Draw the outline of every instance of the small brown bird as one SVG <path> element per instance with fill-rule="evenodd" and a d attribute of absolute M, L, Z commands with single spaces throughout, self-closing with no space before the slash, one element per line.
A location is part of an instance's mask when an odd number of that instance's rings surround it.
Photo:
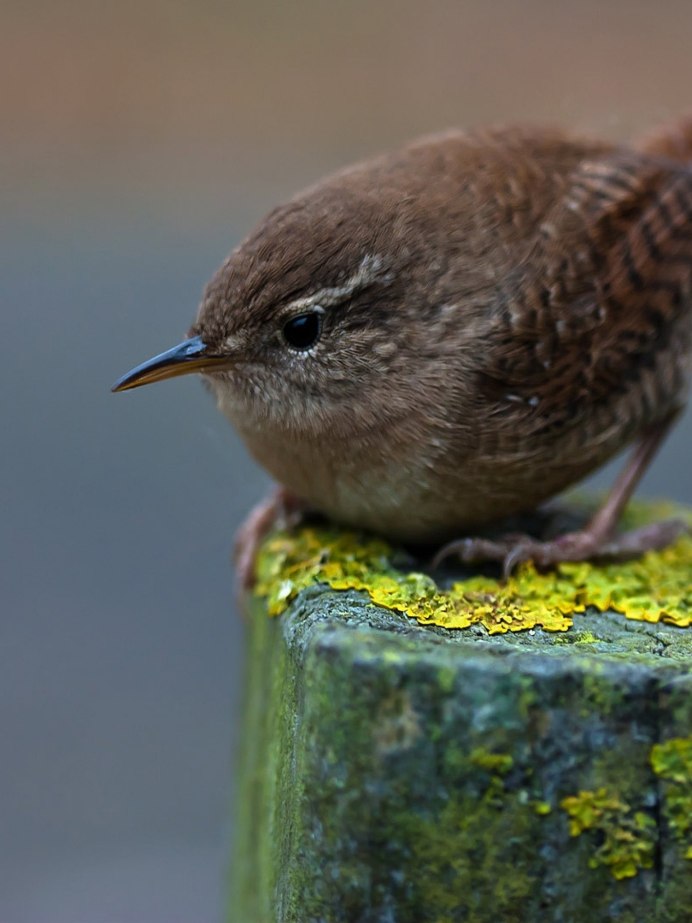
<path fill-rule="evenodd" d="M 224 263 L 207 288 L 188 340 L 134 369 L 113 386 L 118 391 L 189 372 L 201 372 L 225 414 L 282 489 L 252 515 L 241 532 L 240 570 L 247 583 L 258 538 L 281 508 L 311 507 L 344 524 L 374 530 L 398 540 L 437 543 L 454 539 L 437 558 L 455 553 L 465 560 L 499 559 L 508 573 L 519 560 L 532 559 L 540 566 L 601 556 L 626 557 L 669 544 L 684 527 L 678 522 L 664 522 L 619 535 L 618 517 L 686 399 L 692 361 L 692 165 L 692 122 L 684 122 L 638 146 L 624 147 L 521 127 L 433 136 L 335 174 L 270 213 Z M 583 529 L 545 542 L 517 534 L 494 540 L 471 537 L 474 530 L 514 513 L 530 510 L 594 470 L 631 442 L 637 447 L 601 509 Z"/>

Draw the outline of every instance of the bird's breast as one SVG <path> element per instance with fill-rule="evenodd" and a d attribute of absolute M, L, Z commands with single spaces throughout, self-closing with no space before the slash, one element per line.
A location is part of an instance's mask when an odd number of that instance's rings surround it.
<path fill-rule="evenodd" d="M 347 442 L 306 442 L 279 432 L 259 432 L 241 425 L 237 426 L 254 458 L 281 484 L 307 503 L 309 507 L 346 526 L 373 531 L 399 541 L 436 542 L 513 512 L 543 498 L 546 481 L 521 477 L 522 465 L 511 473 L 495 459 L 481 459 L 471 450 L 463 454 L 441 441 L 422 440 L 406 444 L 396 439 L 352 439 Z"/>
<path fill-rule="evenodd" d="M 422 498 L 432 490 L 431 477 L 434 471 L 414 457 L 419 453 L 411 453 L 408 458 L 384 458 L 381 451 L 356 439 L 347 443 L 303 441 L 283 433 L 263 434 L 240 430 L 252 455 L 274 478 L 311 507 L 337 521 L 351 526 L 400 535 L 403 529 L 418 531 L 422 524 L 413 520 L 425 519 L 420 508 Z"/>
<path fill-rule="evenodd" d="M 575 441 L 575 430 L 563 434 L 552 447 L 520 439 L 493 443 L 481 429 L 461 433 L 422 424 L 419 417 L 413 433 L 410 418 L 373 432 L 351 433 L 348 438 L 336 436 L 306 436 L 238 412 L 238 406 L 219 395 L 219 406 L 237 429 L 254 458 L 278 482 L 311 507 L 343 525 L 377 532 L 399 541 L 435 542 L 464 534 L 501 518 L 532 509 L 581 479 L 623 447 L 622 427 L 613 424 L 611 413 L 595 428 L 594 439 Z"/>

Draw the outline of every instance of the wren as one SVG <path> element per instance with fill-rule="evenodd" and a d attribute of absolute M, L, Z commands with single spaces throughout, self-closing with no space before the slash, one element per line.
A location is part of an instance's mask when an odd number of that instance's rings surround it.
<path fill-rule="evenodd" d="M 529 558 L 541 566 L 595 557 L 630 557 L 671 543 L 685 526 L 674 520 L 618 534 L 619 515 L 686 400 L 692 360 L 692 146 L 692 122 L 682 122 L 638 145 L 622 146 L 541 129 L 519 127 L 432 136 L 338 172 L 274 210 L 227 259 L 207 287 L 187 341 L 133 369 L 113 386 L 118 391 L 190 372 L 200 372 L 253 455 L 281 486 L 273 498 L 255 511 L 241 531 L 240 571 L 248 584 L 257 541 L 281 508 L 316 510 L 344 525 L 372 530 L 402 542 L 446 543 L 436 559 L 455 553 L 465 561 L 498 560 L 508 574 L 517 562 Z M 514 513 L 531 510 L 592 472 L 630 443 L 634 453 L 601 508 L 584 528 L 546 541 L 515 534 L 493 540 L 473 537 L 474 531 Z"/>

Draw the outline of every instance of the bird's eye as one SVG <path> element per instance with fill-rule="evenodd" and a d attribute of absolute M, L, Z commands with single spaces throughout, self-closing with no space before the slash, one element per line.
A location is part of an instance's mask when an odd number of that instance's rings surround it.
<path fill-rule="evenodd" d="M 297 350 L 307 350 L 314 346 L 320 337 L 322 323 L 321 312 L 314 311 L 297 315 L 286 322 L 283 327 L 283 336 L 288 345 Z"/>

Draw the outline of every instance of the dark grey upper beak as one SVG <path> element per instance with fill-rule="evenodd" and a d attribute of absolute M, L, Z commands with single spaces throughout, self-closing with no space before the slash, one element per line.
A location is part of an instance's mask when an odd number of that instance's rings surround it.
<path fill-rule="evenodd" d="M 149 383 L 198 371 L 208 370 L 215 366 L 228 363 L 227 357 L 208 354 L 206 345 L 200 336 L 189 339 L 139 365 L 117 380 L 112 387 L 113 392 L 129 390 Z"/>

